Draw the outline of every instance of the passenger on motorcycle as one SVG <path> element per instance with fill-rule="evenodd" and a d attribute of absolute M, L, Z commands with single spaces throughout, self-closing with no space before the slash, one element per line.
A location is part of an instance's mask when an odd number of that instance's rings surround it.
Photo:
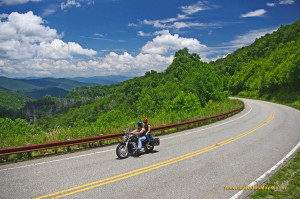
<path fill-rule="evenodd" d="M 132 133 L 138 135 L 138 150 L 142 149 L 142 141 L 144 141 L 146 139 L 145 134 L 146 133 L 145 128 L 142 127 L 142 122 L 140 121 L 137 122 L 138 127 L 137 129 L 131 132 Z"/>
<path fill-rule="evenodd" d="M 151 134 L 151 127 L 149 123 L 148 125 L 148 120 L 146 118 L 143 120 L 144 124 L 144 128 L 146 133 L 145 134 L 147 140 L 150 145 L 151 143 L 151 138 L 150 140 Z"/>

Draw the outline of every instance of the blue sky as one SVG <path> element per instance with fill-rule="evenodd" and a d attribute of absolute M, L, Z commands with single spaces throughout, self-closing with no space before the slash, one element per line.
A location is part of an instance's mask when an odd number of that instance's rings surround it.
<path fill-rule="evenodd" d="M 221 0 L 203 1 L 181 0 L 0 0 L 0 75 L 10 77 L 61 77 L 119 75 L 132 76 L 139 76 L 150 70 L 163 71 L 173 60 L 174 52 L 185 47 L 189 48 L 191 52 L 198 53 L 203 61 L 207 62 L 223 57 L 239 48 L 250 44 L 257 38 L 276 30 L 282 25 L 290 24 L 300 19 L 300 5 L 299 0 Z"/>

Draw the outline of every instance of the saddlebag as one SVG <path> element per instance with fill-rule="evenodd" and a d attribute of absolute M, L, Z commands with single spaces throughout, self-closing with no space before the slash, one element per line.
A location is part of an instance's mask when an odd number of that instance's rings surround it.
<path fill-rule="evenodd" d="M 154 146 L 156 146 L 160 145 L 160 141 L 159 138 L 153 138 L 152 143 L 153 141 Z"/>

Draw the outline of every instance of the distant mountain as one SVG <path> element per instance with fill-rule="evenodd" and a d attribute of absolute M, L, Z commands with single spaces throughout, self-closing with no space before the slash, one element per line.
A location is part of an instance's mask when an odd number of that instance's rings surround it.
<path fill-rule="evenodd" d="M 101 85 L 110 85 L 120 83 L 127 80 L 134 78 L 132 77 L 123 76 L 117 75 L 112 75 L 108 76 L 103 76 L 85 77 L 79 77 L 69 78 L 67 79 L 75 80 L 80 82 L 89 83 L 93 83 Z"/>
<path fill-rule="evenodd" d="M 60 85 L 57 82 L 49 81 L 46 79 L 19 79 L 22 81 L 38 87 L 44 87 L 42 88 L 51 87 L 57 87 Z"/>
<path fill-rule="evenodd" d="M 1 89 L 9 91 L 10 90 L 0 86 L 0 90 Z"/>
<path fill-rule="evenodd" d="M 64 98 L 66 97 L 69 92 L 61 88 L 53 87 L 46 87 L 48 88 L 43 88 L 27 90 L 19 90 L 15 92 L 17 92 L 24 95 L 37 99 L 42 99 L 44 96 L 49 95 L 53 97 Z"/>
<path fill-rule="evenodd" d="M 5 77 L 0 77 L 0 86 L 6 89 L 12 90 L 16 90 L 29 89 L 39 88 L 39 87 L 23 81 L 21 80 L 13 79 Z"/>
<path fill-rule="evenodd" d="M 65 89 L 63 90 L 71 91 L 73 88 L 85 86 L 90 87 L 88 86 L 98 85 L 95 83 L 86 83 L 68 79 L 62 78 L 50 78 L 30 79 L 26 79 L 28 78 L 22 79 L 15 79 L 4 77 L 0 77 L 0 86 L 7 89 L 12 90 L 21 90 L 34 89 L 51 87 L 55 87 Z"/>

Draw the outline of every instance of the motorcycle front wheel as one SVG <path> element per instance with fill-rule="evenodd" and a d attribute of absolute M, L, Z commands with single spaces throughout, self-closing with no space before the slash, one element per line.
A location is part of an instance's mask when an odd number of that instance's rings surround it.
<path fill-rule="evenodd" d="M 126 144 L 125 143 L 121 143 L 117 146 L 116 151 L 117 156 L 121 159 L 124 159 L 128 157 L 129 153 L 128 148 L 126 148 Z"/>

